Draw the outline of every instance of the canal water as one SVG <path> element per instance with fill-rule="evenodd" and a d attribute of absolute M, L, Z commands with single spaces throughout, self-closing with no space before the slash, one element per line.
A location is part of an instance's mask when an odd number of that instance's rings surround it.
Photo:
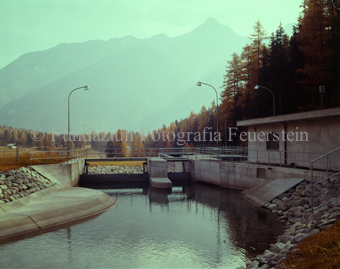
<path fill-rule="evenodd" d="M 21 238 L 16 241 L 7 242 L 0 245 L 0 268 L 7 268 L 235 268 L 245 265 L 250 258 L 264 251 L 270 244 L 275 242 L 275 238 L 283 232 L 283 227 L 277 218 L 265 210 L 257 207 L 242 198 L 240 192 L 196 183 L 188 186 L 173 187 L 172 191 L 161 191 L 150 187 L 146 185 L 139 188 L 102 187 L 103 191 L 117 200 L 116 204 L 106 212 L 100 215 L 83 222 L 62 227 L 48 232 L 33 234 L 29 237 Z"/>

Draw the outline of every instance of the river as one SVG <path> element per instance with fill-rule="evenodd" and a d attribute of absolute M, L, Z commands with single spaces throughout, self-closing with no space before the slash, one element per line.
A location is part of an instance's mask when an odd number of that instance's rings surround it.
<path fill-rule="evenodd" d="M 173 187 L 172 191 L 162 191 L 145 186 L 124 188 L 120 186 L 100 187 L 105 192 L 117 200 L 116 204 L 111 208 L 98 216 L 76 224 L 67 225 L 50 230 L 31 234 L 0 245 L 0 268 L 7 268 L 235 268 L 245 265 L 251 257 L 261 253 L 283 232 L 283 226 L 276 217 L 262 208 L 258 208 L 241 197 L 240 192 L 197 183 L 192 183 L 185 187 Z"/>

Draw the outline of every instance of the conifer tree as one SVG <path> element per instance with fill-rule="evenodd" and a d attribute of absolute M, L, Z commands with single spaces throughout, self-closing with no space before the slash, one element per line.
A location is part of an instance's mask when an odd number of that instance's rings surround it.
<path fill-rule="evenodd" d="M 198 115 L 198 132 L 201 132 L 201 134 L 206 126 L 207 128 L 209 121 L 208 112 L 205 106 L 203 105 L 201 109 L 199 114 Z"/>
<path fill-rule="evenodd" d="M 128 146 L 127 145 L 126 138 L 124 132 L 120 129 L 118 129 L 115 135 L 107 142 L 105 151 L 107 156 L 113 157 L 127 157 L 129 154 Z M 102 137 L 104 137 L 103 134 Z"/>
<path fill-rule="evenodd" d="M 311 108 L 316 108 L 320 106 L 320 101 L 319 86 L 326 86 L 326 90 L 332 92 L 332 80 L 335 76 L 332 76 L 332 62 L 334 55 L 332 48 L 332 40 L 334 16 L 335 12 L 329 0 L 306 0 L 304 3 L 304 9 L 300 18 L 299 39 L 300 50 L 303 52 L 305 61 L 304 67 L 301 70 L 303 77 L 300 82 L 300 85 L 312 93 Z"/>
<path fill-rule="evenodd" d="M 221 97 L 223 98 L 227 96 L 235 96 L 236 94 L 242 86 L 242 74 L 241 59 L 236 52 L 232 54 L 232 59 L 229 61 L 227 61 L 226 74 L 224 75 L 224 79 L 222 87 L 224 88 L 224 90 Z"/>
<path fill-rule="evenodd" d="M 107 143 L 105 152 L 107 157 L 109 158 L 116 157 L 115 146 L 114 142 L 113 140 L 109 140 Z"/>

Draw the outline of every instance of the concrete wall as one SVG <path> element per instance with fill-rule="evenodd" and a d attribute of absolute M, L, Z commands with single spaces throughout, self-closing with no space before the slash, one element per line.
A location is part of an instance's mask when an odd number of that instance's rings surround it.
<path fill-rule="evenodd" d="M 268 180 L 272 180 L 280 178 L 303 178 L 306 180 L 311 181 L 311 172 L 308 170 L 280 167 L 269 166 L 260 164 L 240 163 L 236 163 L 219 161 L 215 161 L 193 160 L 191 166 L 191 179 L 197 181 L 213 184 L 224 187 L 241 190 L 244 190 L 257 185 Z M 318 181 L 327 177 L 327 172 L 314 171 L 314 181 Z"/>
<path fill-rule="evenodd" d="M 282 133 L 281 133 L 283 129 L 283 125 L 279 123 L 274 123 L 266 125 L 252 126 L 248 127 L 248 133 L 250 134 L 248 138 L 248 161 L 256 163 L 266 163 L 277 164 L 284 163 L 284 152 L 285 148 Z M 259 134 L 263 133 L 266 134 L 269 132 L 279 132 L 279 150 L 267 150 L 266 145 L 266 141 L 260 141 L 266 139 Z"/>
<path fill-rule="evenodd" d="M 305 120 L 299 120 L 288 122 L 284 125 L 283 123 L 269 123 L 267 124 L 248 126 L 248 132 L 257 137 L 260 132 L 266 133 L 275 131 L 279 132 L 279 150 L 266 150 L 266 141 L 261 141 L 257 138 L 256 141 L 248 140 L 248 146 L 249 152 L 248 159 L 250 162 L 267 164 L 269 163 L 276 164 L 295 164 L 296 166 L 310 168 L 310 161 L 339 147 L 340 145 L 340 118 L 323 118 L 325 119 Z M 314 163 L 314 167 L 320 169 L 330 169 L 340 171 L 340 151 L 328 156 L 328 168 L 327 165 L 327 157 Z M 282 134 L 284 130 L 287 133 L 291 133 L 290 140 Z"/>
<path fill-rule="evenodd" d="M 36 165 L 30 166 L 37 172 L 60 186 L 67 187 L 74 186 L 78 184 L 80 175 L 84 173 L 84 169 L 85 159 L 78 159 L 71 162 L 67 162 L 59 164 Z"/>
<path fill-rule="evenodd" d="M 167 178 L 167 161 L 161 158 L 157 157 L 152 157 L 147 159 L 148 172 L 150 177 L 163 178 Z"/>
<path fill-rule="evenodd" d="M 175 161 L 167 160 L 167 172 L 189 172 L 190 170 L 190 161 Z"/>
<path fill-rule="evenodd" d="M 292 163 L 296 158 L 296 165 L 302 165 L 304 164 L 297 160 L 303 158 L 308 160 L 310 158 L 314 159 L 339 147 L 340 147 L 340 118 L 324 118 L 326 119 L 300 121 L 291 123 L 287 126 L 287 130 L 292 132 L 297 131 L 296 127 L 298 127 L 298 131 L 302 130 L 308 133 L 308 142 L 291 142 L 287 141 L 287 147 L 290 152 L 293 149 L 297 149 L 296 151 L 304 152 L 308 152 L 312 151 L 314 154 L 309 155 L 304 153 L 303 156 L 294 157 L 292 154 L 288 154 L 288 158 Z M 328 160 L 329 164 L 328 168 L 335 170 L 340 171 L 340 150 L 337 153 L 330 155 Z M 327 159 L 325 158 L 321 160 L 314 163 L 314 167 L 323 169 L 327 169 L 326 163 Z"/>

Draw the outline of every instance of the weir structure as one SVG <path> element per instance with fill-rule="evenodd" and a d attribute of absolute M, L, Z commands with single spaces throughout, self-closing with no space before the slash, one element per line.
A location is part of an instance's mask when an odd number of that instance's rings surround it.
<path fill-rule="evenodd" d="M 242 191 L 244 197 L 259 206 L 262 206 L 298 184 L 305 179 L 308 182 L 318 182 L 328 178 L 332 175 L 339 177 L 340 173 L 329 169 L 328 158 L 323 165 L 325 169 L 312 170 L 313 158 L 308 163 L 303 155 L 303 161 L 298 168 L 295 163 L 288 165 L 282 163 L 278 163 L 275 157 L 268 154 L 265 159 L 248 160 L 248 154 L 255 156 L 253 152 L 249 153 L 248 149 L 242 148 L 206 148 L 204 149 L 191 149 L 190 154 L 187 152 L 171 152 L 171 150 L 160 152 L 158 157 L 139 158 L 145 162 L 147 169 L 143 174 L 109 175 L 93 175 L 84 174 L 80 176 L 80 183 L 89 183 L 132 182 L 140 181 L 149 183 L 151 187 L 161 189 L 171 189 L 174 184 L 180 180 L 201 182 Z M 114 158 L 101 159 L 102 161 L 123 160 L 136 160 L 138 158 L 124 157 Z M 312 158 L 318 153 L 306 153 Z M 87 159 L 86 162 L 96 161 L 98 159 Z M 296 159 L 296 163 L 299 163 L 299 159 Z M 255 155 L 260 156 L 257 152 Z"/>
<path fill-rule="evenodd" d="M 89 174 L 86 172 L 81 175 L 79 181 L 80 185 L 87 184 L 99 184 L 122 183 L 147 183 L 154 188 L 159 189 L 171 189 L 173 185 L 177 185 L 178 182 L 190 181 L 190 160 L 186 158 L 179 158 L 181 157 L 174 158 L 170 156 L 167 157 L 163 155 L 163 157 L 152 157 L 144 158 L 140 157 L 130 158 L 131 157 L 105 158 L 96 159 L 94 158 L 85 160 L 86 171 L 91 162 L 134 161 L 144 161 L 143 166 L 143 173 L 137 174 Z"/>

